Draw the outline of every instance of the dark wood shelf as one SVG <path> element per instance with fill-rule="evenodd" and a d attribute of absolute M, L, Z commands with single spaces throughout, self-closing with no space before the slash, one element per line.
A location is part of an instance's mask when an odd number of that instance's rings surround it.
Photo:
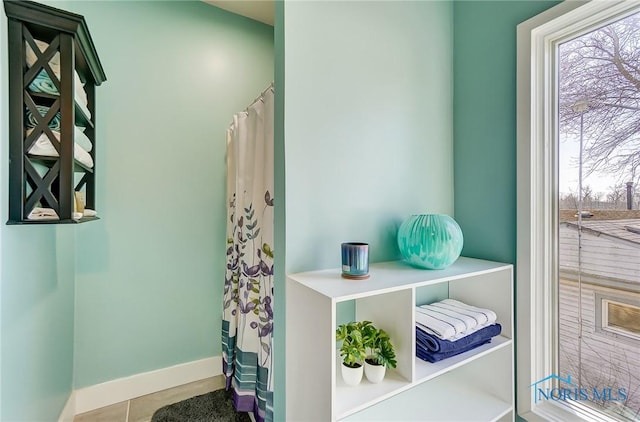
<path fill-rule="evenodd" d="M 48 167 L 52 166 L 56 162 L 60 159 L 58 158 L 60 157 L 39 155 L 27 154 L 27 156 L 30 160 L 35 162 L 39 162 Z M 74 159 L 74 168 L 75 172 L 83 172 L 92 173 L 94 172 L 93 168 L 87 167 L 82 163 Z"/>
<path fill-rule="evenodd" d="M 29 95 L 36 98 L 40 98 L 48 100 L 52 103 L 57 99 L 59 98 L 59 95 L 54 94 L 50 94 L 41 92 L 37 92 L 29 90 Z"/>
<path fill-rule="evenodd" d="M 7 16 L 9 69 L 9 216 L 7 224 L 76 224 L 97 220 L 97 217 L 88 217 L 77 221 L 72 218 L 75 207 L 75 192 L 84 191 L 87 209 L 96 209 L 96 173 L 95 88 L 107 80 L 83 16 L 32 1 L 3 0 L 4 8 Z M 59 156 L 45 156 L 29 154 L 33 139 L 26 129 L 33 127 L 39 133 L 45 133 L 53 143 L 53 137 L 59 138 L 59 143 L 55 145 Z M 74 159 L 76 125 L 83 128 L 84 133 L 93 145 L 90 154 L 94 162 L 92 169 Z M 59 94 L 51 94 L 33 91 L 28 87 L 43 70 L 47 73 Z M 28 216 L 35 207 L 52 208 L 61 219 L 55 220 L 27 220 Z M 76 101 L 76 72 L 80 76 L 87 99 L 87 108 L 92 118 L 87 115 Z M 35 110 L 39 106 L 49 107 L 49 111 L 43 116 Z M 51 61 L 56 54 L 59 60 L 59 66 L 51 67 Z M 56 130 L 59 134 L 52 134 L 48 127 Z M 45 168 L 35 168 L 36 163 Z"/>
<path fill-rule="evenodd" d="M 97 217 L 84 217 L 79 220 L 68 219 L 60 220 L 20 220 L 14 221 L 9 219 L 6 224 L 9 225 L 30 225 L 37 224 L 35 225 L 42 224 L 79 224 L 98 220 L 101 218 Z"/>

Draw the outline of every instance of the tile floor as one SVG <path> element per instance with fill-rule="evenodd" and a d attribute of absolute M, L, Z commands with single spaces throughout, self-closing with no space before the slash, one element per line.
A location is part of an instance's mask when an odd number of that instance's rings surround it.
<path fill-rule="evenodd" d="M 163 406 L 187 399 L 194 396 L 204 394 L 224 387 L 224 379 L 223 374 L 215 377 L 205 379 L 140 397 L 85 413 L 78 415 L 74 418 L 74 422 L 149 422 L 154 412 Z"/>

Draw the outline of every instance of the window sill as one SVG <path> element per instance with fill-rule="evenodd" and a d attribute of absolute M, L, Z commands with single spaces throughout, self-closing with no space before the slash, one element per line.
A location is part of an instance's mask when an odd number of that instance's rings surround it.
<path fill-rule="evenodd" d="M 535 405 L 532 411 L 518 415 L 528 422 L 616 422 L 620 421 L 607 415 L 584 406 L 578 406 L 572 407 L 558 403 L 552 402 L 546 402 Z"/>

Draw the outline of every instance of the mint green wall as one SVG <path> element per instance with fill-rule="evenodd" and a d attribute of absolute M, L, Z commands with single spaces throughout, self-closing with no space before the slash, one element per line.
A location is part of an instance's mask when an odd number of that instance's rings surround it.
<path fill-rule="evenodd" d="M 284 2 L 284 73 L 285 77 L 284 122 L 285 189 L 286 235 L 286 273 L 340 266 L 340 243 L 344 241 L 364 241 L 370 243 L 370 257 L 373 262 L 399 258 L 395 238 L 398 225 L 411 213 L 432 212 L 453 213 L 452 60 L 452 2 L 366 2 L 341 1 L 337 2 Z M 285 369 L 276 369 L 275 419 L 283 421 L 285 408 Z M 276 336 L 276 368 L 284 368 L 286 364 L 284 332 Z M 284 302 L 284 279 L 279 279 L 276 289 L 278 303 Z M 280 312 L 278 321 L 284 321 L 284 307 L 279 306 L 276 312 Z"/>
<path fill-rule="evenodd" d="M 558 3 L 554 1 L 455 1 L 454 6 L 454 120 L 455 217 L 462 229 L 465 239 L 463 255 L 514 263 L 516 255 L 516 25 Z"/>
<path fill-rule="evenodd" d="M 411 213 L 424 212 L 453 213 L 452 74 L 452 5 L 448 2 L 285 2 L 285 155 L 286 159 L 287 271 L 340 266 L 340 242 L 356 240 L 370 242 L 370 257 L 373 262 L 396 258 L 398 254 L 395 238 L 398 225 Z"/>
<path fill-rule="evenodd" d="M 454 152 L 455 174 L 455 216 L 465 235 L 464 255 L 512 263 L 516 261 L 516 41 L 516 25 L 559 3 L 555 1 L 463 1 L 454 3 Z"/>
<path fill-rule="evenodd" d="M 39 421 L 57 419 L 72 389 L 73 364 L 75 240 L 74 227 L 70 225 L 52 226 L 5 226 L 8 216 L 8 101 L 6 92 L 8 87 L 7 20 L 3 9 L 0 15 L 0 137 L 0 194 L 2 206 L 0 210 L 0 394 L 0 421 Z"/>
<path fill-rule="evenodd" d="M 12 226 L 4 227 L 2 231 L 3 254 L 2 259 L 2 420 L 13 421 L 51 420 L 51 415 L 58 415 L 69 396 L 72 386 L 73 363 L 74 261 L 74 227 L 67 226 Z M 3 211 L 3 224 L 8 215 Z"/>
<path fill-rule="evenodd" d="M 220 334 L 226 234 L 225 179 L 225 133 L 234 113 L 243 110 L 273 79 L 273 28 L 196 1 L 173 2 L 71 2 L 71 10 L 85 16 L 108 79 L 97 91 L 98 189 L 97 200 L 101 221 L 78 226 L 76 241 L 76 291 L 75 388 L 79 388 L 117 378 L 221 354 Z"/>

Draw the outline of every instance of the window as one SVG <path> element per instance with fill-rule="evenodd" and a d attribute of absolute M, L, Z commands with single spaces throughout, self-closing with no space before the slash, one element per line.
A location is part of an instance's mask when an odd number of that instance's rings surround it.
<path fill-rule="evenodd" d="M 637 2 L 627 1 L 593 2 L 564 2 L 518 26 L 518 195 L 517 308 L 517 412 L 526 419 L 538 417 L 560 421 L 573 420 L 612 421 L 638 418 L 640 414 L 611 411 L 592 405 L 599 400 L 604 401 L 627 397 L 617 389 L 583 389 L 579 375 L 561 373 L 560 323 L 568 317 L 562 314 L 561 297 L 568 291 L 599 309 L 589 320 L 585 315 L 577 317 L 582 328 L 590 323 L 591 330 L 622 336 L 622 330 L 633 335 L 629 330 L 638 319 L 631 302 L 604 295 L 605 301 L 597 300 L 596 289 L 608 292 L 613 285 L 627 282 L 597 272 L 585 274 L 583 265 L 561 266 L 560 233 L 561 223 L 569 237 L 583 234 L 584 225 L 561 219 L 559 187 L 559 105 L 557 92 L 560 81 L 556 72 L 558 48 L 562 43 L 576 38 L 640 10 Z M 537 400 L 536 389 L 556 388 L 569 393 L 570 400 Z M 571 217 L 593 222 L 593 210 L 576 208 L 571 211 Z M 598 234 L 599 227 L 590 227 L 591 234 L 601 240 L 608 233 Z M 593 292 L 581 291 L 589 281 L 595 286 Z M 561 278 L 566 279 L 567 291 L 561 293 Z M 576 344 L 582 344 L 582 332 L 578 332 Z M 609 238 L 623 246 L 627 240 Z M 584 189 L 578 188 L 579 198 L 584 198 Z M 596 317 L 600 322 L 600 327 L 594 326 Z M 579 360 L 577 366 L 579 372 L 583 366 Z M 640 382 L 634 380 L 636 389 Z"/>
<path fill-rule="evenodd" d="M 557 58 L 554 66 L 557 132 L 552 144 L 557 152 L 557 182 L 558 226 L 558 278 L 557 282 L 558 300 L 556 373 L 563 377 L 572 376 L 573 386 L 585 394 L 565 402 L 569 406 L 584 406 L 622 420 L 637 420 L 640 410 L 640 352 L 628 329 L 633 326 L 633 308 L 628 305 L 638 296 L 631 290 L 640 291 L 640 234 L 626 230 L 640 223 L 640 212 L 634 200 L 634 184 L 638 184 L 637 163 L 640 157 L 640 24 L 640 12 L 631 12 L 604 18 L 599 24 L 588 26 L 589 32 L 565 37 L 554 44 Z M 620 299 L 616 302 L 602 298 L 613 295 Z"/>
<path fill-rule="evenodd" d="M 635 339 L 640 339 L 640 306 L 609 299 L 600 298 L 601 318 L 601 329 L 616 334 L 620 334 Z"/>

